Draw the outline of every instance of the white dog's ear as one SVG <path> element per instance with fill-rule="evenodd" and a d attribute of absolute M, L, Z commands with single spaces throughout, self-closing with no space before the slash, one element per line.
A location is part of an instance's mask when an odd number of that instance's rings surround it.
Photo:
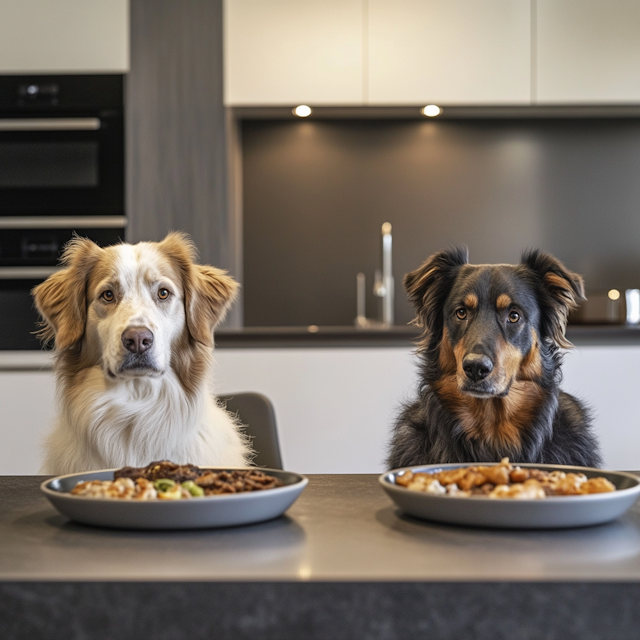
<path fill-rule="evenodd" d="M 55 337 L 55 346 L 59 351 L 70 347 L 81 339 L 85 330 L 87 310 L 86 290 L 88 276 L 102 249 L 92 241 L 85 238 L 75 237 L 66 245 L 61 261 L 65 268 L 57 272 L 32 290 L 36 307 L 42 318 L 39 336 L 45 342 Z"/>
<path fill-rule="evenodd" d="M 239 286 L 225 271 L 209 266 L 195 264 L 196 250 L 192 242 L 185 233 L 172 232 L 160 244 L 160 248 L 173 260 L 182 273 L 185 301 L 186 318 L 188 331 L 194 340 L 208 346 L 213 346 L 213 329 L 223 318 L 237 294 Z"/>
<path fill-rule="evenodd" d="M 225 271 L 208 266 L 192 265 L 190 282 L 186 285 L 186 295 L 185 304 L 188 329 L 193 339 L 208 346 L 213 346 L 213 329 L 224 317 L 227 311 L 237 294 L 239 286 Z"/>

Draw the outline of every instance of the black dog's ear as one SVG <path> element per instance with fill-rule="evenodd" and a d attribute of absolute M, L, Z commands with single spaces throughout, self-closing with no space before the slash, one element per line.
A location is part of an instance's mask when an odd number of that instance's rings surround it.
<path fill-rule="evenodd" d="M 568 270 L 559 260 L 544 252 L 537 250 L 531 250 L 524 253 L 521 260 L 522 264 L 534 273 L 539 283 L 539 300 L 541 308 L 541 329 L 543 337 L 549 337 L 562 347 L 569 348 L 573 345 L 566 339 L 565 334 L 568 313 L 577 307 L 580 300 L 585 300 L 584 282 L 581 276 Z"/>
<path fill-rule="evenodd" d="M 418 314 L 412 323 L 424 328 L 426 332 L 433 330 L 441 317 L 443 305 L 450 288 L 451 283 L 459 268 L 468 263 L 468 249 L 464 247 L 457 247 L 439 252 L 431 256 L 416 270 L 405 275 L 403 282 L 409 298 L 415 307 Z"/>

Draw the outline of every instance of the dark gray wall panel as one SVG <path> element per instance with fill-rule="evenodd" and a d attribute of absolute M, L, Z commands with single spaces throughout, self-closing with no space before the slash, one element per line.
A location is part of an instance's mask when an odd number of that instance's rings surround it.
<path fill-rule="evenodd" d="M 131 242 L 162 239 L 170 230 L 185 230 L 193 236 L 203 261 L 227 268 L 233 263 L 228 238 L 227 183 L 224 109 L 222 91 L 222 0 L 131 0 L 131 68 L 127 87 L 128 173 L 128 204 L 130 224 L 127 237 Z"/>
<path fill-rule="evenodd" d="M 402 275 L 418 266 L 430 253 L 454 244 L 468 244 L 472 262 L 516 262 L 525 248 L 538 247 L 552 252 L 585 276 L 589 291 L 640 286 L 640 178 L 640 120 L 513 120 L 493 121 L 267 121 L 245 120 L 242 124 L 243 145 L 244 255 L 245 325 L 350 325 L 355 315 L 355 283 L 358 270 L 366 273 L 370 289 L 380 253 L 380 225 L 387 220 L 393 225 L 396 290 L 396 322 L 401 325 L 413 318 L 401 284 Z M 375 300 L 369 292 L 368 315 L 375 314 Z"/>

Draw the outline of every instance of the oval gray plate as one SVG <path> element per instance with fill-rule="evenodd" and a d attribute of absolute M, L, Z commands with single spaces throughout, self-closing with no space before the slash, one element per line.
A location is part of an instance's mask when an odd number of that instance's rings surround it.
<path fill-rule="evenodd" d="M 379 481 L 383 489 L 403 511 L 418 518 L 454 524 L 502 528 L 565 528 L 600 524 L 614 520 L 630 508 L 640 495 L 640 478 L 628 473 L 609 471 L 591 468 L 541 464 L 519 464 L 520 467 L 537 468 L 549 471 L 557 470 L 568 472 L 584 473 L 588 477 L 603 476 L 616 486 L 616 492 L 575 496 L 558 496 L 539 499 L 518 500 L 514 499 L 491 499 L 483 496 L 461 497 L 429 494 L 410 490 L 395 483 L 396 475 L 407 470 L 432 473 L 442 470 L 476 465 L 493 466 L 498 463 L 457 463 L 450 464 L 421 466 L 396 469 L 381 475 Z"/>
<path fill-rule="evenodd" d="M 309 481 L 306 477 L 293 472 L 260 468 L 266 473 L 280 479 L 284 486 L 268 490 L 227 494 L 175 501 L 155 500 L 127 500 L 76 496 L 69 493 L 78 482 L 92 480 L 113 480 L 114 469 L 63 475 L 41 483 L 41 489 L 47 498 L 58 511 L 72 520 L 86 524 L 108 527 L 134 529 L 190 529 L 224 527 L 261 522 L 282 515 L 298 497 Z M 222 468 L 210 468 L 221 472 Z"/>

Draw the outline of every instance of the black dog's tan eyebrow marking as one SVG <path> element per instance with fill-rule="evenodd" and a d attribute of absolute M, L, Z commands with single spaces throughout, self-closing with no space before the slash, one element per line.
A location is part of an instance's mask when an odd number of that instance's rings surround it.
<path fill-rule="evenodd" d="M 466 307 L 472 309 L 476 309 L 478 306 L 479 302 L 478 298 L 476 294 L 471 293 L 466 295 L 463 301 Z"/>
<path fill-rule="evenodd" d="M 511 297 L 506 294 L 502 294 L 497 297 L 496 303 L 496 307 L 501 310 L 509 308 L 512 303 Z"/>

